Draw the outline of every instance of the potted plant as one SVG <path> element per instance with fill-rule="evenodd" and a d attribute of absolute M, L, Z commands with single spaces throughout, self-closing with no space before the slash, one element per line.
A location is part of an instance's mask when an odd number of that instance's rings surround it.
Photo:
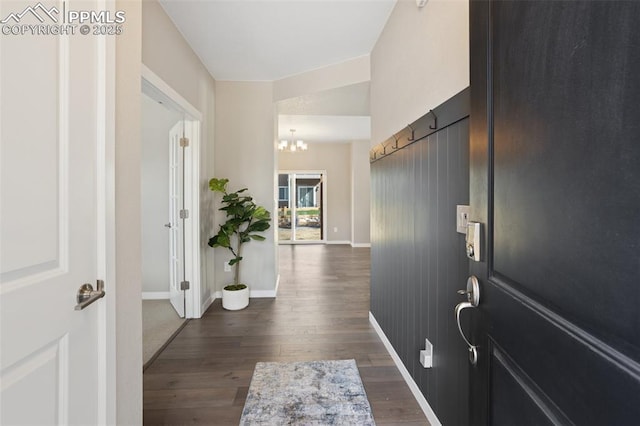
<path fill-rule="evenodd" d="M 242 245 L 252 240 L 262 241 L 266 238 L 258 234 L 270 228 L 270 213 L 263 207 L 256 205 L 252 198 L 244 194 L 247 188 L 241 189 L 235 192 L 227 192 L 228 179 L 220 179 L 212 178 L 209 182 L 209 187 L 211 191 L 222 193 L 222 206 L 219 210 L 226 212 L 226 222 L 220 225 L 218 233 L 209 240 L 208 245 L 212 247 L 222 247 L 228 249 L 233 257 L 227 263 L 234 268 L 234 282 L 223 288 L 222 297 L 223 308 L 230 310 L 237 310 L 245 308 L 249 302 L 249 290 L 247 285 L 240 282 L 240 264 L 243 259 L 242 252 Z"/>

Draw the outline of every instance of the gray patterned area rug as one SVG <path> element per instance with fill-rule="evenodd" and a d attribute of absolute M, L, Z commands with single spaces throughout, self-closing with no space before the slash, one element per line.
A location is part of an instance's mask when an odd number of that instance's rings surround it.
<path fill-rule="evenodd" d="M 371 426 L 375 425 L 372 412 L 354 359 L 350 360 L 283 363 L 257 363 L 251 382 L 240 423 L 241 426 L 257 425 L 352 425 Z"/>

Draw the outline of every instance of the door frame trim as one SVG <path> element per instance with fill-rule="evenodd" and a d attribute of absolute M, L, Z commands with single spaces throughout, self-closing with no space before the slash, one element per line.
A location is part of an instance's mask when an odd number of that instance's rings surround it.
<path fill-rule="evenodd" d="M 98 143 L 96 159 L 96 174 L 97 276 L 102 277 L 106 284 L 106 292 L 103 303 L 96 303 L 98 323 L 98 345 L 97 358 L 98 380 L 97 411 L 99 424 L 115 424 L 117 415 L 116 408 L 117 404 L 116 385 L 117 370 L 116 365 L 117 356 L 116 345 L 117 335 L 116 313 L 116 204 L 116 181 L 115 177 L 116 161 L 116 41 L 114 37 L 101 37 L 97 43 L 98 77 L 96 88 L 98 113 L 96 130 Z M 103 10 L 115 11 L 115 0 L 98 0 L 97 4 Z"/>
<path fill-rule="evenodd" d="M 303 240 L 298 241 L 294 240 L 294 233 L 292 233 L 292 240 L 278 240 L 277 245 L 316 244 L 331 244 L 327 237 L 327 225 L 328 221 L 327 208 L 327 185 L 328 179 L 326 170 L 313 169 L 307 170 L 302 170 L 298 169 L 292 170 L 280 170 L 276 171 L 278 175 L 283 174 L 291 175 L 306 174 L 320 174 L 322 177 L 322 216 L 323 220 L 322 227 L 322 231 L 323 239 L 319 240 L 311 240 L 307 241 Z M 289 197 L 291 201 L 291 193 Z M 296 189 L 297 191 L 297 184 Z M 277 194 L 277 187 L 276 192 Z"/>
<path fill-rule="evenodd" d="M 191 285 L 186 295 L 186 305 L 185 318 L 200 318 L 203 313 L 203 305 L 201 299 L 200 223 L 200 167 L 201 147 L 200 138 L 202 118 L 202 113 L 150 69 L 142 63 L 141 68 L 142 93 L 149 95 L 145 90 L 152 91 L 159 96 L 165 98 L 186 115 L 185 120 L 186 133 L 190 135 L 190 146 L 188 164 L 188 176 L 191 183 L 185 195 L 189 211 L 190 225 L 185 230 L 185 235 L 188 240 L 185 254 L 186 258 L 186 265 L 190 266 L 190 273 L 186 274 Z"/>

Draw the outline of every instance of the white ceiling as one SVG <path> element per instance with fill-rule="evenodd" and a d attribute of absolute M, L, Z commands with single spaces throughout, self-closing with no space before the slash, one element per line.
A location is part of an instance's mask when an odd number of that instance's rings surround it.
<path fill-rule="evenodd" d="M 273 81 L 361 56 L 370 54 L 397 0 L 159 0 L 162 6 L 215 79 L 241 81 Z"/>
<path fill-rule="evenodd" d="M 160 0 L 161 5 L 215 79 L 238 81 L 272 81 L 370 54 L 397 0 Z M 278 103 L 278 131 L 280 139 L 291 139 L 290 129 L 296 129 L 296 137 L 307 142 L 345 142 L 370 139 L 369 96 L 369 82 L 357 84 L 285 100 Z"/>

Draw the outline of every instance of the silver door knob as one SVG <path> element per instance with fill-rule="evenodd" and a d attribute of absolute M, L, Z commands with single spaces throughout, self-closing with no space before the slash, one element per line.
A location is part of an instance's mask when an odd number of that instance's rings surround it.
<path fill-rule="evenodd" d="M 172 227 L 171 223 L 167 223 L 163 225 L 165 226 L 164 227 L 168 228 L 172 228 Z"/>
<path fill-rule="evenodd" d="M 459 303 L 455 308 L 455 314 L 457 326 L 460 334 L 468 347 L 469 356 L 469 360 L 472 365 L 476 365 L 478 357 L 476 345 L 472 345 L 465 335 L 460 322 L 460 313 L 465 309 L 478 307 L 480 296 L 479 283 L 476 276 L 470 276 L 467 281 L 467 290 L 459 290 L 458 294 L 467 296 L 467 301 Z"/>
<path fill-rule="evenodd" d="M 98 289 L 94 290 L 91 284 L 83 284 L 79 289 L 77 295 L 77 305 L 75 306 L 75 310 L 82 310 L 96 301 L 101 298 L 105 296 L 104 285 L 104 280 L 97 280 L 97 288 Z"/>

